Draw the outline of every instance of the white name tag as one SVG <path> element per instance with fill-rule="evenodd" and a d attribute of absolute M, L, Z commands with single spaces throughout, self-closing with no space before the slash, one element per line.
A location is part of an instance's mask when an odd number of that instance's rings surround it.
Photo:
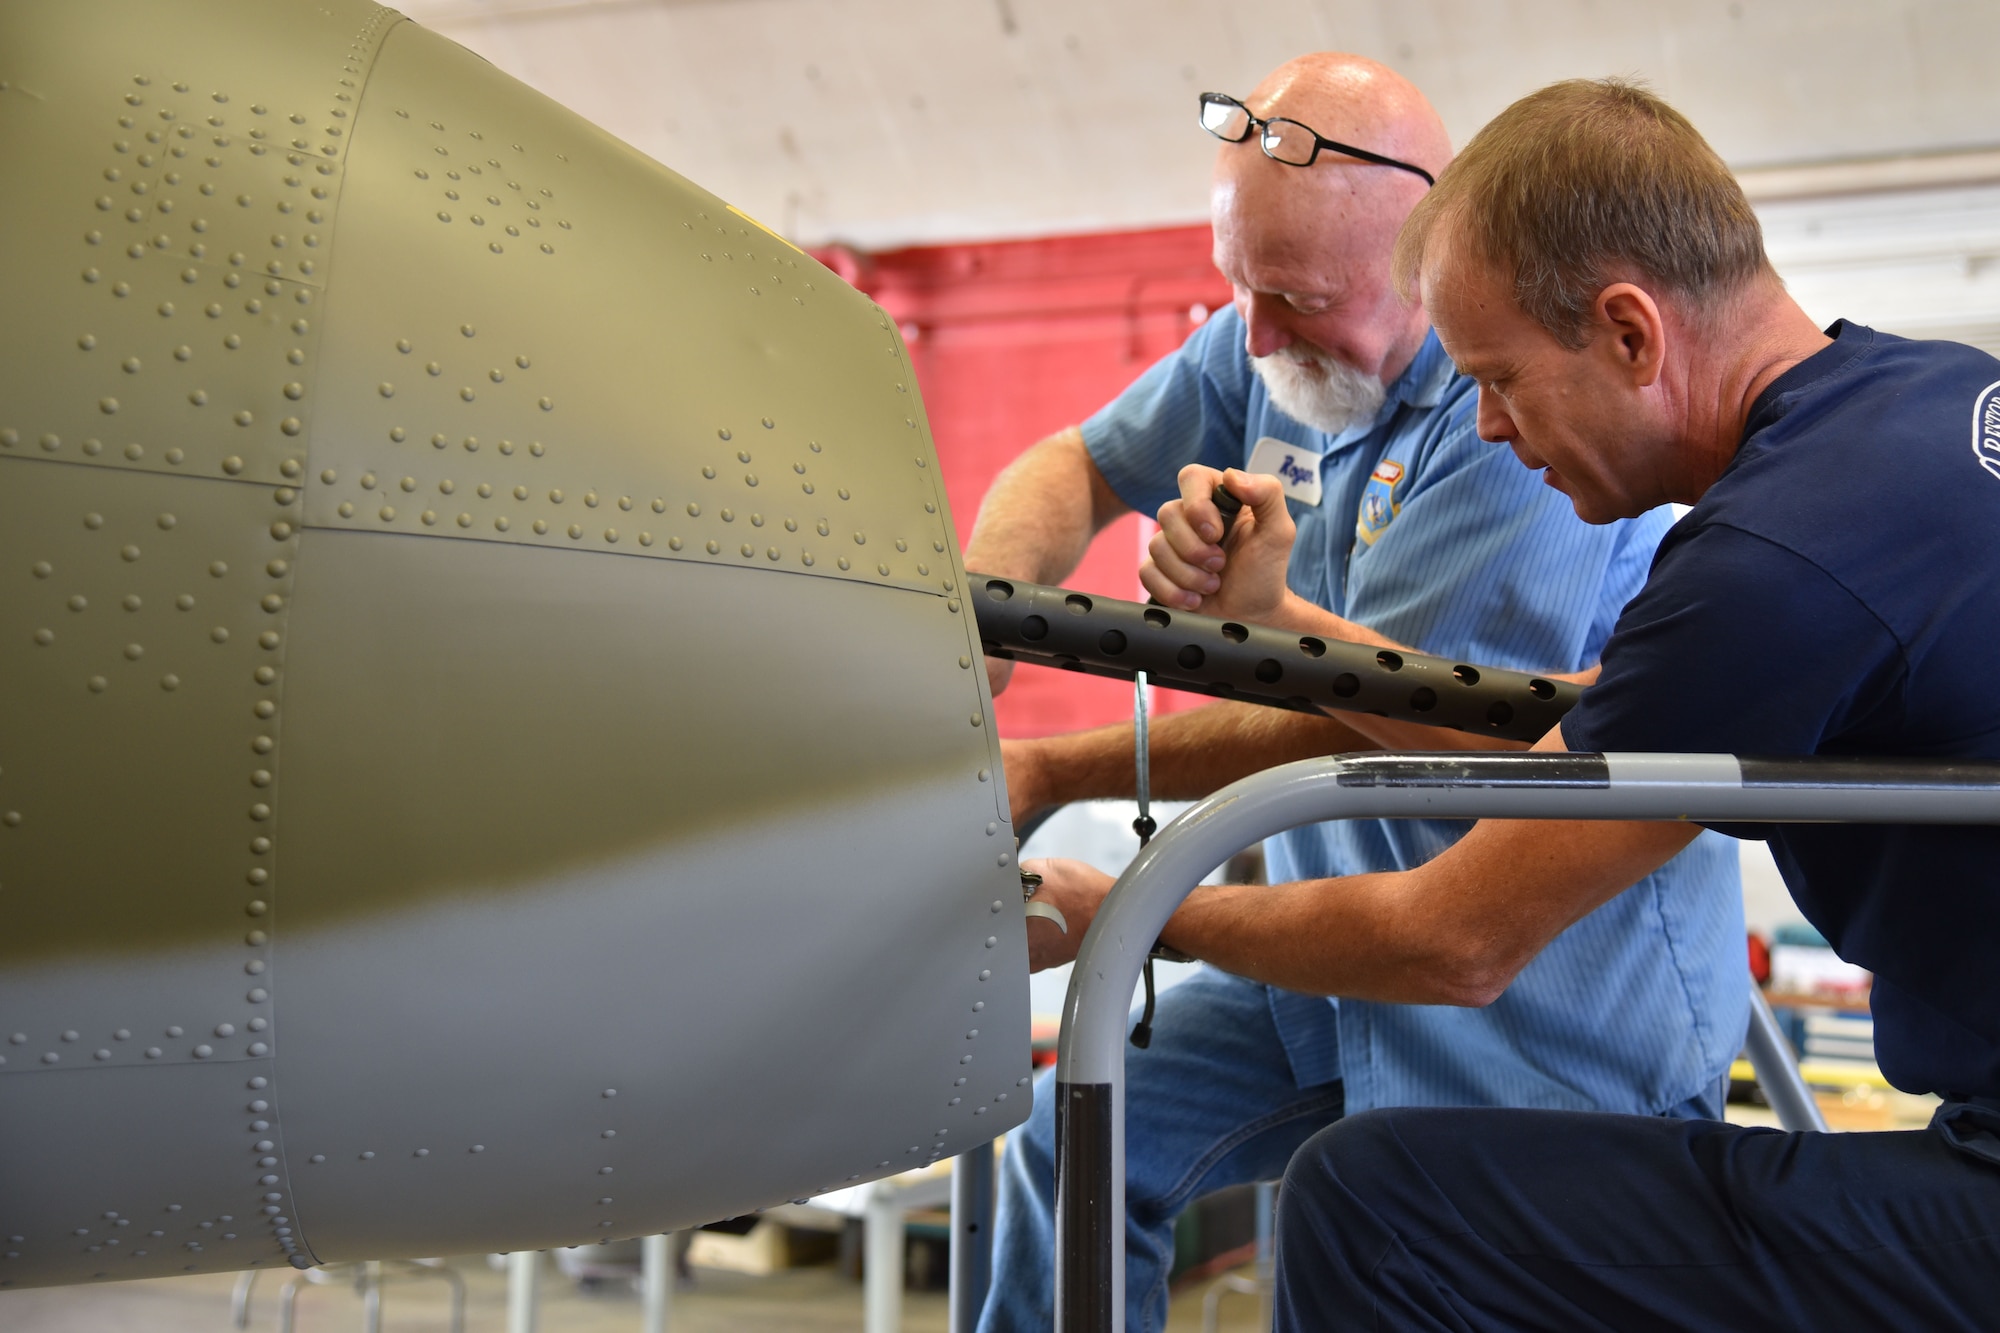
<path fill-rule="evenodd" d="M 1257 440 L 1244 471 L 1278 477 L 1286 497 L 1310 506 L 1318 506 L 1322 499 L 1321 466 L 1323 455 L 1316 451 L 1268 437 Z"/>

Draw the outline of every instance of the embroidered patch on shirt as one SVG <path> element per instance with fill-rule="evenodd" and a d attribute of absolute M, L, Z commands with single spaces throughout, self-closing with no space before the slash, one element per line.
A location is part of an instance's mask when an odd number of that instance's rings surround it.
<path fill-rule="evenodd" d="M 1363 493 L 1359 508 L 1357 535 L 1364 544 L 1372 545 L 1400 511 L 1396 491 L 1407 470 L 1399 462 L 1385 459 L 1374 468 Z"/>
<path fill-rule="evenodd" d="M 1275 476 L 1281 481 L 1285 496 L 1309 506 L 1318 506 L 1322 497 L 1321 466 L 1323 457 L 1321 453 L 1267 436 L 1256 442 L 1244 470 L 1253 473 Z"/>

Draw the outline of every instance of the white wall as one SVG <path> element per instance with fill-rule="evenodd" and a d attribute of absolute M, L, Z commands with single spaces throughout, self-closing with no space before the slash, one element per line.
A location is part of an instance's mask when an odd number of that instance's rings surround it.
<path fill-rule="evenodd" d="M 1427 90 L 1459 143 L 1508 101 L 1551 80 L 1575 75 L 1641 74 L 1692 117 L 1731 163 L 1742 168 L 2000 144 L 2000 80 L 1991 77 L 1991 53 L 2000 47 L 2000 4 L 1985 0 L 1689 0 L 1648 6 L 1626 0 L 943 0 L 403 0 L 401 8 L 787 233 L 807 242 L 841 239 L 867 246 L 1154 225 L 1202 218 L 1211 143 L 1194 125 L 1194 94 L 1205 89 L 1245 92 L 1269 68 L 1301 50 L 1345 47 L 1389 61 Z"/>
<path fill-rule="evenodd" d="M 1911 336 L 1942 337 L 1973 343 L 2000 355 L 2000 182 L 1765 202 L 1759 205 L 1768 251 L 1795 298 L 1822 324 L 1842 316 Z"/>

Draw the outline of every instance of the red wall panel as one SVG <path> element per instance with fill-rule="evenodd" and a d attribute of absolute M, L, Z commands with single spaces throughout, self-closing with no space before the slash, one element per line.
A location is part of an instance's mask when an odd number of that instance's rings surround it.
<path fill-rule="evenodd" d="M 1209 227 L 1204 226 L 917 248 L 863 255 L 838 249 L 820 256 L 879 302 L 903 326 L 937 447 L 952 513 L 963 543 L 992 478 L 1028 446 L 1061 428 L 1080 422 L 1181 342 L 1206 313 L 1229 300 L 1229 289 L 1211 265 Z M 1101 724 L 1130 716 L 1130 686 L 1080 675 L 1024 666 L 996 705 L 1002 735 L 1036 736 Z M 1129 516 L 1105 529 L 1068 584 L 1117 597 L 1136 598 L 1140 542 L 1138 518 Z M 1157 705 L 1166 711 L 1193 701 L 1163 692 Z"/>

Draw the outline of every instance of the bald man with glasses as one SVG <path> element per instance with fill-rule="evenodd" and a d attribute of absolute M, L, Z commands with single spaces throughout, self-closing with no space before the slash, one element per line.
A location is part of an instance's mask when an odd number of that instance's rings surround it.
<path fill-rule="evenodd" d="M 1451 157 L 1448 136 L 1426 98 L 1392 70 L 1357 56 L 1320 53 L 1285 64 L 1245 97 L 1203 94 L 1199 124 L 1220 141 L 1212 191 L 1215 260 L 1235 300 L 1094 417 L 1031 448 L 994 482 L 974 528 L 966 563 L 980 572 L 1055 584 L 1073 570 L 1095 532 L 1127 510 L 1162 514 L 1145 583 L 1163 605 L 1246 619 L 1249 595 L 1302 598 L 1353 640 L 1550 674 L 1588 670 L 1670 521 L 1664 511 L 1596 528 L 1474 431 L 1475 386 L 1457 375 L 1417 305 L 1396 293 L 1390 270 L 1396 232 Z M 1397 1106 L 1523 1106 L 1683 1116 L 1719 1115 L 1727 1070 L 1747 1027 L 1743 927 L 1734 851 L 1711 835 L 1565 932 L 1498 1000 L 1481 1009 L 1430 996 L 1416 1004 L 1332 1000 L 1251 982 L 1210 968 L 1161 995 L 1151 1047 L 1127 1052 L 1127 1328 L 1164 1328 L 1175 1216 L 1195 1198 L 1228 1185 L 1278 1177 L 1297 1146 L 1350 1111 Z M 1371 717 L 1317 718 L 1224 702 L 1157 720 L 1152 731 L 1152 795 L 1191 798 L 1274 764 L 1318 754 L 1388 747 L 1438 749 L 1487 741 Z M 981 1333 L 1045 1330 L 1052 1324 L 1053 1111 L 1045 1094 L 1004 1155 L 993 1289 Z M 1359 821 L 1295 830 L 1265 844 L 1273 882 L 1412 868 L 1434 858 L 1466 831 L 1460 822 Z M 1133 794 L 1133 738 L 1130 726 L 1004 745 L 1015 822 L 1051 804 Z M 1050 860 L 1040 894 L 1068 915 L 1070 934 L 1031 919 L 1030 951 L 1037 967 L 1068 961 L 1094 910 L 1096 882 L 1087 867 Z M 1223 587 L 1220 570 L 1276 549 L 1284 588 Z M 1218 480 L 1248 502 L 1224 548 L 1210 492 Z M 1008 663 L 988 662 L 996 690 L 1005 687 Z"/>

